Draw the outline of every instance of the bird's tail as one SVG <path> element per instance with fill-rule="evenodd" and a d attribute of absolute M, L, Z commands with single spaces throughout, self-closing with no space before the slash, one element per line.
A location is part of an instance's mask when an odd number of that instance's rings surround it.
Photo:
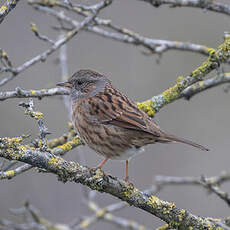
<path fill-rule="evenodd" d="M 198 148 L 204 151 L 209 151 L 209 149 L 201 145 L 186 139 L 177 137 L 176 136 L 164 133 L 163 134 L 162 136 L 165 141 L 173 141 L 181 143 L 187 144 L 194 147 Z"/>

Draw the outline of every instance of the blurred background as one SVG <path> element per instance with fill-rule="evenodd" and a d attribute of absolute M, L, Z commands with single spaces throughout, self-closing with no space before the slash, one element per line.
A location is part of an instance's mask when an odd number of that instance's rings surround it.
<path fill-rule="evenodd" d="M 203 152 L 188 146 L 177 144 L 163 145 L 159 144 L 146 147 L 146 151 L 132 159 L 130 163 L 130 179 L 138 189 L 143 190 L 153 184 L 155 175 L 182 176 L 213 176 L 229 170 L 229 117 L 230 113 L 229 94 L 224 93 L 222 85 L 199 94 L 189 101 L 179 100 L 165 107 L 156 115 L 155 119 L 163 129 L 173 134 L 190 139 L 210 148 L 211 152 Z M 83 68 L 88 68 L 96 70 L 109 76 L 113 83 L 135 101 L 142 101 L 160 93 L 175 83 L 177 76 L 188 74 L 207 58 L 197 53 L 171 50 L 163 54 L 158 65 L 156 55 L 147 56 L 142 53 L 145 49 L 103 38 L 88 32 L 82 31 L 67 44 L 69 74 Z M 100 17 L 111 20 L 116 24 L 130 29 L 144 36 L 156 39 L 186 41 L 204 45 L 215 48 L 223 41 L 224 31 L 229 31 L 229 18 L 225 15 L 199 9 L 187 8 L 169 8 L 165 6 L 155 8 L 145 2 L 130 0 L 115 0 L 113 4 L 100 13 Z M 8 209 L 21 207 L 24 201 L 28 200 L 41 211 L 46 218 L 54 222 L 68 223 L 77 217 L 90 215 L 90 211 L 82 202 L 82 185 L 71 183 L 63 184 L 53 175 L 46 174 L 30 171 L 7 181 L 1 181 L 0 188 L 0 218 L 10 218 Z M 0 45 L 8 54 L 14 66 L 19 66 L 27 60 L 47 49 L 49 45 L 35 37 L 30 28 L 30 23 L 35 22 L 40 32 L 54 39 L 58 36 L 58 32 L 52 30 L 51 26 L 56 25 L 56 20 L 35 10 L 24 1 L 20 1 L 17 6 L 7 17 L 1 25 L 1 34 Z M 229 207 L 214 194 L 208 194 L 206 190 L 195 186 L 168 186 L 158 194 L 161 199 L 176 203 L 177 207 L 187 209 L 198 216 L 225 217 L 229 215 Z M 61 80 L 61 73 L 57 51 L 44 62 L 37 64 L 22 73 L 3 87 L 0 91 L 11 90 L 18 86 L 24 89 L 38 89 L 54 87 L 56 83 Z M 25 116 L 22 108 L 18 107 L 18 103 L 24 99 L 10 99 L 0 103 L 0 137 L 15 136 L 23 134 L 30 134 L 35 138 L 38 134 L 37 123 L 30 118 Z M 38 100 L 34 100 L 36 109 L 44 113 L 47 126 L 52 134 L 50 138 L 57 137 L 67 131 L 68 115 L 60 96 Z M 132 207 L 128 207 L 118 212 L 120 216 L 132 219 L 151 228 L 156 228 L 162 223 L 159 219 L 141 210 Z M 103 159 L 83 145 L 68 153 L 64 158 L 68 160 L 79 161 L 79 155 L 84 156 L 87 166 L 94 167 Z M 118 161 L 109 161 L 104 167 L 105 172 L 124 179 L 125 169 L 125 163 Z M 118 200 L 106 194 L 97 194 L 96 200 L 103 207 Z M 110 228 L 110 230 L 117 229 L 116 226 L 101 222 L 97 222 L 90 229 Z M 230 187 L 227 183 L 222 190 L 229 191 Z M 214 70 L 211 76 L 216 74 Z M 226 65 L 225 71 L 229 70 Z"/>

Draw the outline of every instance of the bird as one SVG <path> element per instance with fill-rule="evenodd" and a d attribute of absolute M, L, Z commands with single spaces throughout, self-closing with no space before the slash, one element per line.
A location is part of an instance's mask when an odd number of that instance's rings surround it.
<path fill-rule="evenodd" d="M 108 77 L 103 74 L 87 69 L 82 69 L 73 74 L 67 81 L 57 83 L 57 86 L 69 88 L 70 92 L 72 119 L 75 128 L 81 140 L 93 150 L 104 157 L 104 160 L 96 167 L 101 169 L 108 160 L 111 159 L 126 161 L 125 181 L 129 181 L 128 167 L 129 161 L 137 152 L 141 152 L 144 146 L 149 144 L 177 142 L 190 145 L 204 151 L 208 151 L 209 149 L 197 143 L 167 133 L 158 126 L 151 117 L 137 107 L 137 104 L 119 90 L 113 86 Z"/>

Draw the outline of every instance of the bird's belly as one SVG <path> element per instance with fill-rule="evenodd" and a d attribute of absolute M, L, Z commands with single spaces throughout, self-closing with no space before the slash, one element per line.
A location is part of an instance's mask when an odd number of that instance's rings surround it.
<path fill-rule="evenodd" d="M 127 138 L 126 133 L 123 132 L 123 129 L 117 128 L 113 126 L 108 126 L 93 124 L 88 124 L 82 127 L 76 119 L 75 122 L 75 126 L 80 137 L 90 148 L 100 155 L 107 157 L 111 159 L 120 160 L 126 160 L 132 157 L 138 153 L 142 152 L 143 148 L 137 147 L 132 141 L 133 138 Z"/>
<path fill-rule="evenodd" d="M 140 153 L 144 152 L 144 147 L 136 149 L 138 148 L 135 147 L 133 147 L 125 151 L 121 154 L 119 155 L 121 156 L 115 156 L 110 159 L 118 160 L 122 160 L 121 161 L 130 159 L 131 158 Z"/>

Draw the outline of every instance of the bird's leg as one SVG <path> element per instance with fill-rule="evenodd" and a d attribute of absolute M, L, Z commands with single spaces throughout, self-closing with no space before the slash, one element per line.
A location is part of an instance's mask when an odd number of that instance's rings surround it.
<path fill-rule="evenodd" d="M 104 165 L 109 159 L 109 157 L 107 157 L 95 168 L 97 168 L 101 169 Z"/>
<path fill-rule="evenodd" d="M 126 170 L 125 181 L 128 182 L 129 182 L 128 169 L 128 163 L 129 163 L 127 159 L 126 162 Z"/>

